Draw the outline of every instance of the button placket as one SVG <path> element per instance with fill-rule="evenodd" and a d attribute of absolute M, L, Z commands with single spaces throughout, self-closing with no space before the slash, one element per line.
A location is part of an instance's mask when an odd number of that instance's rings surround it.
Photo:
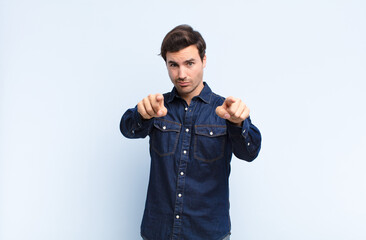
<path fill-rule="evenodd" d="M 181 151 L 180 157 L 177 174 L 178 174 L 177 178 L 176 199 L 174 209 L 174 219 L 172 236 L 172 240 L 178 239 L 181 232 L 182 222 L 184 218 L 182 217 L 183 211 L 183 202 L 184 190 L 186 179 L 186 172 L 187 164 L 189 161 L 189 151 L 191 140 L 191 136 L 190 132 L 192 124 L 192 117 L 193 113 L 190 105 L 189 109 L 188 107 L 184 107 L 185 113 L 183 124 L 186 126 L 182 128 L 182 143 L 180 153 Z"/>

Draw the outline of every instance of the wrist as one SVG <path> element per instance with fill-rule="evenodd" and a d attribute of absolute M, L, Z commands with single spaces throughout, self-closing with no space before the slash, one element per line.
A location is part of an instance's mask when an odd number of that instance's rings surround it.
<path fill-rule="evenodd" d="M 245 121 L 238 122 L 238 123 L 227 120 L 230 124 L 238 127 L 242 127 L 243 126 L 243 122 Z"/>

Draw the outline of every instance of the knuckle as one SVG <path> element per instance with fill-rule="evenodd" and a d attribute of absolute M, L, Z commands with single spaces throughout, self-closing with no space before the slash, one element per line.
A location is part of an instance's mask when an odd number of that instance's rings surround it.
<path fill-rule="evenodd" d="M 241 117 L 245 119 L 249 117 L 249 112 L 245 111 L 242 115 L 243 116 Z"/>
<path fill-rule="evenodd" d="M 148 115 L 153 116 L 154 116 L 155 113 L 153 111 L 149 110 L 147 112 Z"/>
<path fill-rule="evenodd" d="M 144 101 L 140 101 L 137 106 L 139 110 L 141 110 L 145 109 L 145 106 Z"/>

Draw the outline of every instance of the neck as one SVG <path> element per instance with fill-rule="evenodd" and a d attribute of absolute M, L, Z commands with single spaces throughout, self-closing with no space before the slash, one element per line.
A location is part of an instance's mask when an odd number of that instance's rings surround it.
<path fill-rule="evenodd" d="M 203 81 L 202 80 L 201 84 L 199 84 L 192 92 L 182 95 L 184 94 L 180 94 L 180 95 L 186 102 L 188 106 L 190 105 L 192 98 L 199 95 L 203 89 L 204 87 Z"/>

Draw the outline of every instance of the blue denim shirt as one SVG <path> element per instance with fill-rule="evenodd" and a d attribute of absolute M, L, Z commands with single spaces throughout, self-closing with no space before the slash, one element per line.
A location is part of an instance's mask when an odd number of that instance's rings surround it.
<path fill-rule="evenodd" d="M 242 127 L 237 127 L 216 115 L 215 111 L 216 107 L 222 105 L 225 99 L 212 92 L 208 85 L 204 83 L 204 87 L 199 96 L 194 97 L 189 106 L 177 93 L 175 87 L 171 92 L 164 94 L 164 104 L 168 111 L 165 117 L 142 120 L 136 107 L 126 111 L 121 120 L 120 129 L 124 136 L 128 138 L 144 138 L 149 134 L 151 162 L 150 177 L 144 214 L 141 226 L 141 234 L 144 239 L 153 240 L 220 240 L 230 234 L 229 197 L 229 185 L 230 163 L 233 153 L 239 158 L 248 161 L 254 160 L 258 155 L 261 144 L 261 136 L 259 131 L 251 122 L 250 118 L 245 120 Z"/>

